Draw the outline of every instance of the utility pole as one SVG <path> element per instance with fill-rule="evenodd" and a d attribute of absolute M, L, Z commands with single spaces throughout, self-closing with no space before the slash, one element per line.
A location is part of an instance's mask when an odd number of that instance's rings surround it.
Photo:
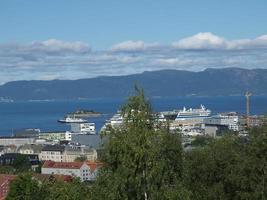
<path fill-rule="evenodd" d="M 245 96 L 246 98 L 246 119 L 247 127 L 251 126 L 250 125 L 250 96 L 253 94 L 249 92 L 246 92 Z"/>

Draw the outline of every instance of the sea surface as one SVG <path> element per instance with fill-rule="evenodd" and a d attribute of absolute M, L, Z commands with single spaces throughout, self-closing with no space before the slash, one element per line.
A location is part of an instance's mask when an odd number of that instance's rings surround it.
<path fill-rule="evenodd" d="M 119 107 L 126 102 L 126 99 L 94 99 L 90 100 L 62 101 L 50 101 L 16 102 L 12 102 L 8 103 L 0 102 L 0 136 L 5 136 L 10 135 L 16 130 L 28 128 L 38 128 L 42 131 L 63 131 L 70 130 L 69 125 L 58 123 L 57 120 L 63 118 L 68 113 L 76 111 L 78 109 L 94 110 L 103 114 L 101 117 L 93 118 L 88 118 L 89 122 L 95 122 L 97 131 L 101 128 L 105 122 L 109 118 L 121 108 Z M 202 103 L 206 108 L 211 109 L 213 114 L 219 113 L 220 112 L 235 111 L 241 114 L 245 114 L 246 104 L 245 96 L 229 96 L 227 97 L 187 97 L 165 98 L 154 98 L 150 99 L 154 111 L 164 111 L 176 109 L 182 109 L 184 106 L 188 108 L 190 107 L 195 108 L 199 107 Z M 263 114 L 267 113 L 267 96 L 251 96 L 251 114 Z"/>

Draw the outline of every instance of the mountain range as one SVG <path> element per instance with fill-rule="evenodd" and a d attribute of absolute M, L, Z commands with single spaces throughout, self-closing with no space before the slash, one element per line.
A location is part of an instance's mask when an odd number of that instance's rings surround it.
<path fill-rule="evenodd" d="M 164 97 L 187 96 L 212 96 L 223 95 L 227 96 L 232 95 L 244 95 L 245 91 L 249 91 L 256 95 L 267 95 L 267 69 L 251 69 L 251 70 L 239 68 L 227 68 L 217 69 L 209 68 L 204 71 L 196 72 L 177 70 L 167 70 L 144 72 L 140 74 L 136 74 L 123 76 L 104 76 L 93 78 L 73 80 L 59 80 L 41 81 L 37 80 L 23 81 L 14 81 L 6 83 L 0 86 L 0 97 L 16 100 L 32 100 L 61 99 L 100 98 L 112 98 L 125 97 L 133 93 L 134 84 L 136 84 L 144 88 L 146 94 L 151 97 Z"/>

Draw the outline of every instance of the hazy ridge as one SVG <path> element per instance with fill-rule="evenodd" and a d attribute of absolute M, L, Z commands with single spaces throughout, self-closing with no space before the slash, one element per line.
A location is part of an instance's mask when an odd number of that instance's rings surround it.
<path fill-rule="evenodd" d="M 13 81 L 0 86 L 0 97 L 10 98 L 16 100 L 33 100 L 56 99 L 99 98 L 108 98 L 127 97 L 133 90 L 134 83 L 143 87 L 148 96 L 169 96 L 183 96 L 194 95 L 198 96 L 235 95 L 243 95 L 247 90 L 256 95 L 267 95 L 267 69 L 252 69 L 252 70 L 237 68 L 225 68 L 223 69 L 209 69 L 199 72 L 195 72 L 176 70 L 167 70 L 147 72 L 124 76 L 106 76 L 93 78 L 74 80 L 31 81 Z"/>

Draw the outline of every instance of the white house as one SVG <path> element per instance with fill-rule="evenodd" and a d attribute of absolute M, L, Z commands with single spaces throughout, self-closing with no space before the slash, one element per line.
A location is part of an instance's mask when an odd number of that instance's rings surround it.
<path fill-rule="evenodd" d="M 95 179 L 97 171 L 100 166 L 100 164 L 96 163 L 95 164 L 91 162 L 88 164 L 85 162 L 61 162 L 45 161 L 45 162 L 42 167 L 42 171 L 41 169 L 42 174 L 48 174 L 65 175 L 69 175 L 75 177 L 80 178 L 81 181 L 91 181 Z"/>

